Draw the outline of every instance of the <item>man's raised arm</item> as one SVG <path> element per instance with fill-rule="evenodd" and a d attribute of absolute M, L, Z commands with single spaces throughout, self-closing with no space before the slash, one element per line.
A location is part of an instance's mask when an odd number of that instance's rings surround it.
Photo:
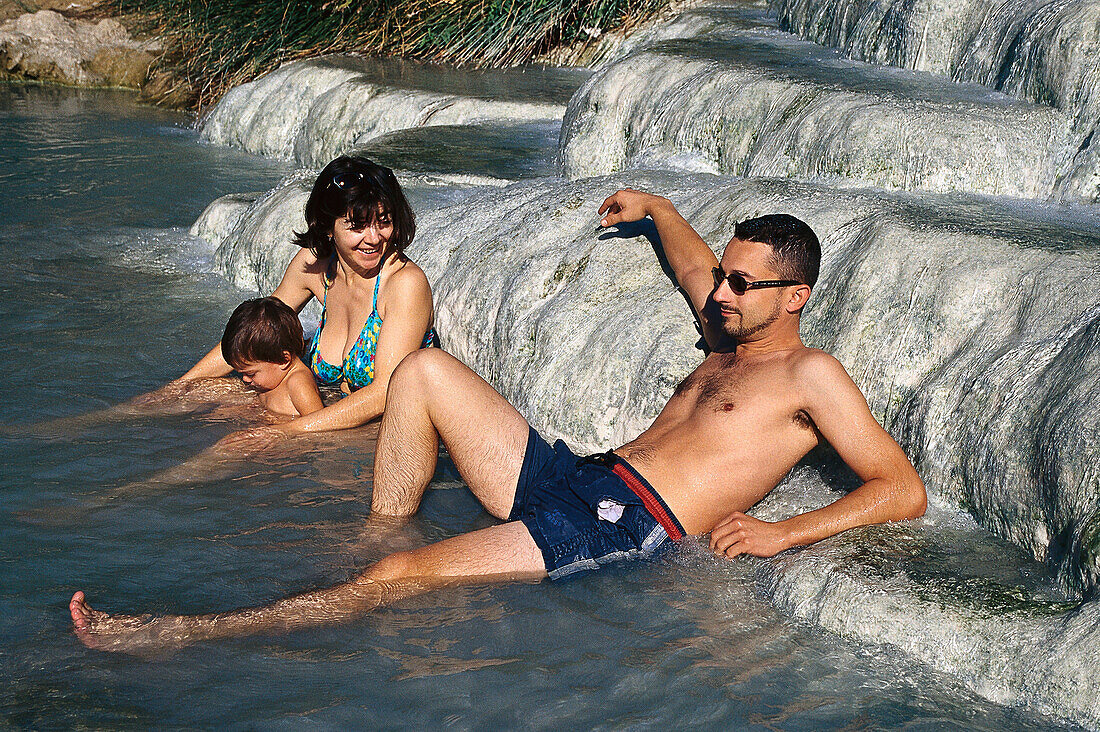
<path fill-rule="evenodd" d="M 706 304 L 714 288 L 713 269 L 718 266 L 718 260 L 711 249 L 680 214 L 668 199 L 632 189 L 623 189 L 608 197 L 600 207 L 601 225 L 606 227 L 625 222 L 637 221 L 649 216 L 654 222 L 666 257 L 680 286 L 687 294 L 703 329 L 705 338 L 711 349 L 716 348 L 722 334 L 707 321 Z"/>
<path fill-rule="evenodd" d="M 804 409 L 823 436 L 864 483 L 828 506 L 777 522 L 767 522 L 736 512 L 724 519 L 712 530 L 710 545 L 715 552 L 730 557 L 739 555 L 772 556 L 790 547 L 809 544 L 858 526 L 917 518 L 924 514 L 927 504 L 926 490 L 916 471 L 900 446 L 874 419 L 860 390 L 835 358 L 820 351 L 811 350 L 798 369 L 797 379 L 802 391 Z"/>

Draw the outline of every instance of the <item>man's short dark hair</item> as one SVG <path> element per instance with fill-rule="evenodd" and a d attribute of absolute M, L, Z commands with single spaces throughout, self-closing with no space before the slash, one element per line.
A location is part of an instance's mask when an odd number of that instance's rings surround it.
<path fill-rule="evenodd" d="M 820 243 L 816 235 L 808 224 L 789 214 L 771 214 L 743 221 L 737 224 L 734 235 L 738 240 L 765 243 L 773 249 L 772 261 L 774 270 L 780 278 L 794 280 L 808 285 L 812 288 L 816 283 L 819 272 L 821 253 Z"/>
<path fill-rule="evenodd" d="M 235 368 L 251 363 L 264 362 L 281 364 L 286 362 L 285 351 L 294 356 L 301 356 L 304 351 L 303 329 L 296 313 L 278 298 L 270 296 L 245 301 L 234 310 L 226 326 L 221 342 L 222 355 L 226 362 Z"/>

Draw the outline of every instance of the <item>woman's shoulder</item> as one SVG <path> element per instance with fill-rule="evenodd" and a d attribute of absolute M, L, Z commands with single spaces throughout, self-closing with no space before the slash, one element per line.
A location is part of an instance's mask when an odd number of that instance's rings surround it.
<path fill-rule="evenodd" d="M 423 295 L 431 296 L 431 288 L 426 275 L 420 267 L 409 259 L 399 263 L 388 279 L 386 289 L 412 296 Z"/>
<path fill-rule="evenodd" d="M 292 257 L 285 274 L 311 278 L 319 278 L 324 276 L 328 270 L 330 262 L 329 258 L 319 258 L 315 253 L 308 249 L 302 249 Z"/>
<path fill-rule="evenodd" d="M 324 284 L 323 280 L 325 267 L 312 252 L 303 249 L 294 255 L 286 268 L 282 279 L 273 294 L 298 312 L 312 297 L 321 298 Z"/>
<path fill-rule="evenodd" d="M 397 265 L 394 271 L 390 274 L 385 283 L 385 303 L 396 303 L 403 307 L 422 303 L 431 306 L 432 298 L 432 291 L 426 275 L 420 267 L 411 261 L 405 260 Z"/>

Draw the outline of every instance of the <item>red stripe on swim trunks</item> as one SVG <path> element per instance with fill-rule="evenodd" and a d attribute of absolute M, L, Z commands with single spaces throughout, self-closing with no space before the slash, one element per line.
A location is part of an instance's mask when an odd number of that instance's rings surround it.
<path fill-rule="evenodd" d="M 652 492 L 634 475 L 623 464 L 619 463 L 613 466 L 612 470 L 642 501 L 644 506 L 665 530 L 668 535 L 674 542 L 682 541 L 683 535 L 662 504 Z"/>

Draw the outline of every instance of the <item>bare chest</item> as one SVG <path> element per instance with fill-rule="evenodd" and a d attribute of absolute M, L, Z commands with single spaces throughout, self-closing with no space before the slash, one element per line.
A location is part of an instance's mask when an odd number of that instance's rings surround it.
<path fill-rule="evenodd" d="M 681 402 L 682 408 L 700 417 L 727 415 L 735 417 L 752 417 L 751 422 L 790 422 L 799 427 L 811 428 L 810 419 L 802 410 L 798 400 L 798 392 L 783 362 L 772 360 L 753 362 L 738 358 L 732 354 L 713 354 L 678 386 L 673 399 Z"/>

